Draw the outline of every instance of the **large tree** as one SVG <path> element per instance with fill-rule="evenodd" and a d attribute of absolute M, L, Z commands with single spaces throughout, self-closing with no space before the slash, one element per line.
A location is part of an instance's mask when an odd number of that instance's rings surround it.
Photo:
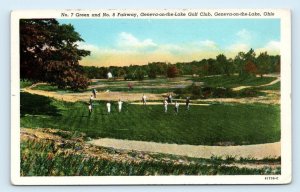
<path fill-rule="evenodd" d="M 271 58 L 267 53 L 268 52 L 262 52 L 264 53 L 260 53 L 260 54 L 257 58 L 257 63 L 258 73 L 259 73 L 262 78 L 263 76 L 263 74 L 269 73 L 271 68 L 272 63 Z"/>
<path fill-rule="evenodd" d="M 255 58 L 256 54 L 254 50 L 251 48 L 246 54 L 245 52 L 244 58 L 246 62 L 251 61 L 251 62 L 255 62 Z"/>
<path fill-rule="evenodd" d="M 236 69 L 237 69 L 238 74 L 241 76 L 242 76 L 244 72 L 245 62 L 245 53 L 243 52 L 239 52 L 235 57 L 233 61 L 234 64 Z"/>
<path fill-rule="evenodd" d="M 86 89 L 89 80 L 83 75 L 83 71 L 79 63 L 82 57 L 88 56 L 90 52 L 78 48 L 78 42 L 83 41 L 79 33 L 77 33 L 72 25 L 60 24 L 54 19 L 20 19 L 20 70 L 22 79 L 29 79 L 35 81 L 41 81 L 48 82 L 62 88 L 69 87 L 75 90 L 78 89 Z"/>
<path fill-rule="evenodd" d="M 222 72 L 226 74 L 227 76 L 231 76 L 229 75 L 231 74 L 233 70 L 233 66 L 231 61 L 228 60 L 224 54 L 218 54 L 220 55 L 216 56 L 216 60 L 217 64 L 222 70 Z"/>

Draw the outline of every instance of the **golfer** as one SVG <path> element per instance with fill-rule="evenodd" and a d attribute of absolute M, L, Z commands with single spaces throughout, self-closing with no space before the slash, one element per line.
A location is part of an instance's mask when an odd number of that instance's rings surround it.
<path fill-rule="evenodd" d="M 109 115 L 111 111 L 111 103 L 109 102 L 105 105 L 107 106 L 107 111 Z"/>
<path fill-rule="evenodd" d="M 130 83 L 128 83 L 128 89 L 131 90 L 133 89 L 133 85 Z"/>
<path fill-rule="evenodd" d="M 173 103 L 173 99 L 171 94 L 170 92 L 169 99 L 170 103 Z"/>
<path fill-rule="evenodd" d="M 173 109 L 175 109 L 175 113 L 178 114 L 179 108 L 179 104 L 176 100 L 175 104 L 175 108 Z"/>
<path fill-rule="evenodd" d="M 92 105 L 90 104 L 88 105 L 89 115 L 91 115 L 92 111 Z"/>
<path fill-rule="evenodd" d="M 118 108 L 119 114 L 121 112 L 122 108 L 123 101 L 122 103 L 121 99 L 119 99 L 118 104 Z"/>
<path fill-rule="evenodd" d="M 95 99 L 96 97 L 97 90 L 95 89 L 92 90 L 93 96 Z"/>
<path fill-rule="evenodd" d="M 170 103 L 171 103 L 171 95 L 170 93 L 167 97 L 167 102 Z"/>
<path fill-rule="evenodd" d="M 147 98 L 145 94 L 143 94 L 142 99 L 143 105 L 146 105 L 146 100 Z"/>
<path fill-rule="evenodd" d="M 168 102 L 166 98 L 164 101 L 165 114 L 166 113 L 167 113 Z"/>
<path fill-rule="evenodd" d="M 90 97 L 89 103 L 90 103 L 91 106 L 93 104 L 93 100 L 94 98 L 92 94 Z"/>
<path fill-rule="evenodd" d="M 186 110 L 189 110 L 190 102 L 190 98 L 188 96 L 186 99 Z"/>

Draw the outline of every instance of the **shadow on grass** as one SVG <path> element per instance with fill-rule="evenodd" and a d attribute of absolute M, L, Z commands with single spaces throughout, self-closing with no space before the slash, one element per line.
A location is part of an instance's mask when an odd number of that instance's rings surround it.
<path fill-rule="evenodd" d="M 57 116 L 61 116 L 56 106 L 51 105 L 51 99 L 47 97 L 33 94 L 25 93 L 21 92 L 20 95 L 20 110 L 21 116 L 30 115 L 44 115 Z"/>

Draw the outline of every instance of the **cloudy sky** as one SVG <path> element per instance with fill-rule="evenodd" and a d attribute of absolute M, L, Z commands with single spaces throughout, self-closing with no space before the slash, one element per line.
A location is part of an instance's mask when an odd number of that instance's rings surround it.
<path fill-rule="evenodd" d="M 164 61 L 173 63 L 178 62 L 185 62 L 207 58 L 215 58 L 216 55 L 222 53 L 229 57 L 234 57 L 238 52 L 242 51 L 246 52 L 252 47 L 257 54 L 266 50 L 270 54 L 280 54 L 280 19 L 180 19 L 147 19 L 143 20 L 119 19 L 108 20 L 92 19 L 69 19 L 67 20 L 59 20 L 60 23 L 72 24 L 86 42 L 80 42 L 79 47 L 91 51 L 91 56 L 85 58 L 79 62 L 83 65 L 94 66 L 121 66 L 133 64 L 142 65 L 149 62 Z"/>

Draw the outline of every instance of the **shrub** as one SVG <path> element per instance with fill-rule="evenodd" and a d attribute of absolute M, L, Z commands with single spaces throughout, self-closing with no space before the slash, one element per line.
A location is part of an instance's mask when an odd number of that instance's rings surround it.
<path fill-rule="evenodd" d="M 136 73 L 136 79 L 140 81 L 142 81 L 144 79 L 145 73 L 144 71 L 140 69 L 140 71 L 139 69 Z"/>
<path fill-rule="evenodd" d="M 176 89 L 174 92 L 176 94 L 180 97 L 185 97 L 190 96 L 192 100 L 193 99 L 197 99 L 216 98 L 236 98 L 251 97 L 255 97 L 264 95 L 265 94 L 254 88 L 244 89 L 243 89 L 239 91 L 234 91 L 230 88 L 218 87 L 205 87 L 197 86 L 193 83 L 192 85 L 185 88 L 180 89 Z"/>
<path fill-rule="evenodd" d="M 151 79 L 155 79 L 157 77 L 157 73 L 156 70 L 151 68 L 148 73 L 148 77 Z"/>
<path fill-rule="evenodd" d="M 169 68 L 168 66 L 167 73 L 167 77 L 172 78 L 176 77 L 179 73 L 179 72 L 176 66 L 170 66 Z"/>

